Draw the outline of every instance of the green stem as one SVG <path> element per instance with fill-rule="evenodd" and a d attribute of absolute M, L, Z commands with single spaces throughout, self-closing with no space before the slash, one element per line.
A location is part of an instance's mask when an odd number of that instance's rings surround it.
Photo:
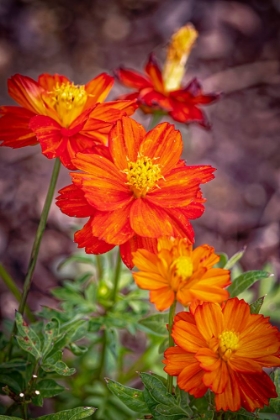
<path fill-rule="evenodd" d="M 35 237 L 27 271 L 26 277 L 24 282 L 23 291 L 20 302 L 18 311 L 23 315 L 27 298 L 32 281 L 33 274 L 36 264 L 41 242 L 43 234 L 45 229 L 48 216 L 50 208 L 52 202 L 57 181 L 61 164 L 59 159 L 57 158 L 54 165 L 48 190 L 43 209 L 41 215 L 40 220 Z M 8 348 L 8 352 L 9 358 L 11 353 L 13 342 L 13 337 L 16 331 L 16 323 L 14 323 L 13 329 L 10 340 Z"/>
<path fill-rule="evenodd" d="M 112 306 L 115 304 L 118 290 L 120 277 L 121 271 L 121 261 L 122 263 L 120 252 L 118 252 L 117 262 L 116 263 L 115 274 L 113 280 L 113 289 L 111 297 L 112 305 Z"/>
<path fill-rule="evenodd" d="M 96 255 L 96 260 L 97 270 L 98 280 L 101 280 L 103 275 L 103 268 L 101 259 L 101 255 Z"/>
<path fill-rule="evenodd" d="M 163 114 L 164 115 L 163 113 L 159 111 L 160 112 L 153 112 L 148 129 L 148 131 L 152 129 L 159 123 L 162 118 Z"/>
<path fill-rule="evenodd" d="M 0 264 L 0 276 L 9 290 L 20 303 L 21 297 L 21 293 L 16 284 L 12 278 L 6 270 L 2 264 Z M 26 304 L 26 312 L 29 320 L 33 322 L 35 321 L 35 317 L 28 306 Z"/>
<path fill-rule="evenodd" d="M 175 314 L 176 306 L 176 299 L 171 306 L 169 310 L 169 322 L 168 326 L 169 340 L 169 346 L 172 347 L 174 346 L 174 341 L 172 335 L 171 336 L 172 330 L 173 322 Z M 168 392 L 172 394 L 173 388 L 173 377 L 170 375 L 168 375 L 167 382 L 167 388 Z"/>

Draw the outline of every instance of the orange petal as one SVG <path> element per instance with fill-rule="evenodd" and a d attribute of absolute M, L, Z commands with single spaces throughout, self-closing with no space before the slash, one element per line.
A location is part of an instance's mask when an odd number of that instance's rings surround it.
<path fill-rule="evenodd" d="M 90 108 L 98 102 L 102 102 L 105 100 L 109 93 L 112 87 L 114 82 L 114 78 L 106 73 L 102 73 L 96 77 L 89 82 L 85 85 L 85 89 L 88 96 L 87 102 L 86 103 L 84 109 Z"/>
<path fill-rule="evenodd" d="M 57 197 L 57 201 L 56 203 L 58 207 L 59 207 L 61 211 L 69 216 L 76 217 L 87 217 L 92 215 L 95 213 L 95 209 L 89 205 L 85 198 L 83 191 L 79 188 L 72 184 L 65 187 L 59 191 L 60 196 Z"/>
<path fill-rule="evenodd" d="M 233 411 L 238 411 L 241 407 L 241 397 L 239 388 L 234 373 L 229 368 L 228 372 L 229 376 L 228 375 L 228 380 L 225 388 L 223 392 L 215 395 L 215 401 L 216 409 L 217 411 L 221 410 L 228 411 L 228 410 Z"/>
<path fill-rule="evenodd" d="M 175 315 L 174 322 L 179 322 L 177 321 L 182 320 L 184 321 L 195 325 L 195 320 L 193 314 L 189 312 L 185 312 L 183 311 L 181 312 L 180 312 Z"/>
<path fill-rule="evenodd" d="M 206 341 L 208 341 L 213 337 L 218 337 L 224 330 L 224 322 L 221 308 L 218 304 L 212 303 L 205 303 L 199 306 L 198 306 L 194 314 L 197 326 L 198 329 Z"/>
<path fill-rule="evenodd" d="M 104 211 L 109 211 L 116 210 L 132 201 L 133 200 L 133 196 L 128 188 L 125 184 L 125 177 L 116 167 L 112 162 L 102 156 L 89 154 L 78 153 L 76 158 L 73 160 L 73 164 L 79 169 L 83 170 L 88 173 L 82 174 L 71 173 L 71 175 L 74 183 L 80 185 L 88 202 L 98 209 Z"/>
<path fill-rule="evenodd" d="M 208 348 L 201 348 L 203 349 L 199 349 L 195 355 L 195 358 L 200 362 L 200 366 L 203 370 L 210 371 L 210 372 L 215 371 L 221 367 L 222 360 L 220 358 L 217 354 L 217 353 L 212 350 Z"/>
<path fill-rule="evenodd" d="M 121 245 L 120 246 L 120 251 L 123 262 L 127 265 L 129 269 L 132 269 L 134 265 L 133 261 L 133 257 L 132 255 L 139 249 L 145 249 L 151 252 L 155 253 L 156 251 L 157 243 L 156 239 L 150 238 L 140 237 L 139 235 L 135 235 L 125 243 Z"/>
<path fill-rule="evenodd" d="M 240 300 L 237 298 L 232 298 L 234 299 L 229 299 L 226 303 L 223 308 L 224 319 L 225 321 L 225 325 L 228 330 L 233 330 L 237 332 L 241 332 L 244 330 L 245 322 L 247 322 L 250 316 L 250 309 L 248 304 L 244 300 Z"/>
<path fill-rule="evenodd" d="M 139 148 L 142 141 L 145 135 L 145 130 L 143 126 L 132 119 L 128 117 L 124 117 L 116 123 L 116 125 L 111 129 L 109 136 L 109 149 L 113 158 L 115 164 L 117 168 L 121 171 L 126 170 L 128 161 L 136 161 L 139 154 Z"/>
<path fill-rule="evenodd" d="M 153 129 L 147 133 L 140 147 L 140 152 L 142 155 L 150 157 L 152 159 L 156 159 L 155 162 L 156 164 L 160 165 L 162 175 L 164 176 L 170 172 L 175 166 L 179 160 L 182 152 L 183 144 L 181 135 L 179 131 L 175 130 L 174 126 L 168 123 L 161 123 Z"/>
<path fill-rule="evenodd" d="M 183 320 L 180 320 L 173 325 L 172 336 L 176 344 L 188 352 L 195 353 L 201 348 L 208 347 L 204 339 L 197 328 L 197 326 Z"/>
<path fill-rule="evenodd" d="M 163 363 L 166 365 L 164 369 L 167 374 L 174 376 L 178 376 L 185 366 L 187 366 L 191 364 L 198 364 L 193 354 L 189 353 L 188 353 L 183 349 L 180 347 L 176 346 L 174 347 L 169 347 L 164 353 L 164 358 Z"/>
<path fill-rule="evenodd" d="M 188 218 L 188 207 L 184 208 L 172 208 L 166 209 L 166 213 L 169 215 L 173 225 L 174 230 L 173 235 L 175 237 L 183 237 L 188 238 L 191 243 L 194 242 L 194 232 L 192 227 Z"/>
<path fill-rule="evenodd" d="M 249 358 L 241 357 L 239 357 L 235 352 L 235 355 L 228 360 L 228 363 L 232 370 L 244 373 L 248 373 L 249 372 L 253 373 L 262 372 L 262 368 L 258 361 L 253 360 Z"/>
<path fill-rule="evenodd" d="M 169 286 L 168 287 L 164 287 L 150 292 L 150 301 L 156 305 L 157 310 L 162 311 L 163 311 L 169 308 L 174 302 L 175 298 L 175 294 L 172 289 L 171 290 Z"/>
<path fill-rule="evenodd" d="M 158 256 L 148 250 L 144 249 L 138 249 L 137 252 L 133 252 L 133 262 L 136 267 L 140 270 L 147 272 L 158 273 L 157 265 L 160 262 Z"/>
<path fill-rule="evenodd" d="M 178 378 L 177 383 L 179 387 L 197 398 L 202 397 L 206 393 L 207 389 L 202 380 L 204 373 L 204 371 L 199 367 L 199 363 L 195 363 L 185 367 L 179 375 Z"/>
<path fill-rule="evenodd" d="M 155 90 L 162 92 L 164 91 L 164 87 L 163 82 L 162 73 L 159 67 L 158 63 L 154 54 L 150 54 L 149 57 L 148 61 L 145 67 L 145 71 L 148 75 L 150 78 Z"/>
<path fill-rule="evenodd" d="M 91 254 L 102 254 L 107 252 L 111 250 L 114 246 L 107 243 L 93 236 L 92 231 L 92 217 L 86 224 L 83 228 L 75 233 L 74 238 L 75 242 L 77 243 L 79 248 L 85 248 L 86 253 Z"/>
<path fill-rule="evenodd" d="M 0 107 L 0 141 L 2 141 L 1 145 L 14 148 L 19 148 L 27 146 L 32 145 L 38 144 L 37 138 L 29 126 L 30 119 L 34 116 L 34 113 L 26 109 L 20 107 L 10 106 Z"/>
<path fill-rule="evenodd" d="M 92 229 L 93 231 L 93 235 L 101 239 L 110 244 L 120 245 L 124 243 L 134 236 L 134 232 L 130 226 L 129 220 L 130 206 L 127 206 L 115 211 L 109 212 L 101 212 L 97 211 L 94 220 Z"/>
<path fill-rule="evenodd" d="M 214 393 L 218 393 L 218 394 L 224 391 L 226 387 L 227 383 L 229 379 L 229 376 L 227 364 L 223 361 L 220 362 L 222 363 L 218 363 L 216 364 L 220 366 L 218 368 L 210 372 L 206 372 L 203 377 L 203 381 L 205 385 L 211 389 Z M 205 363 L 205 358 L 204 361 Z"/>
<path fill-rule="evenodd" d="M 145 290 L 157 290 L 163 288 L 164 286 L 168 286 L 168 290 L 170 287 L 168 281 L 157 273 L 152 272 L 146 273 L 148 272 L 133 272 L 133 277 L 135 281 L 138 286 L 139 287 Z"/>
<path fill-rule="evenodd" d="M 142 89 L 146 87 L 152 86 L 151 82 L 144 76 L 137 72 L 133 70 L 129 69 L 120 68 L 115 71 L 115 74 L 118 80 L 124 85 L 128 87 L 137 89 L 138 90 Z"/>
<path fill-rule="evenodd" d="M 17 74 L 8 79 L 8 93 L 18 104 L 22 106 L 28 110 L 37 114 L 46 114 L 46 108 L 45 104 L 42 99 L 42 94 L 44 93 L 44 89 L 35 81 L 28 77 Z"/>
<path fill-rule="evenodd" d="M 60 85 L 64 83 L 69 83 L 70 81 L 67 77 L 62 75 L 56 74 L 52 75 L 45 73 L 43 74 L 41 74 L 38 79 L 38 83 L 45 91 L 49 92 L 53 90 L 57 85 Z"/>
<path fill-rule="evenodd" d="M 215 264 L 219 261 L 220 257 L 214 253 L 214 248 L 206 244 L 198 247 L 193 250 L 192 258 L 194 269 L 194 271 L 198 270 L 200 266 L 206 267 L 208 268 L 212 268 L 214 264 Z"/>

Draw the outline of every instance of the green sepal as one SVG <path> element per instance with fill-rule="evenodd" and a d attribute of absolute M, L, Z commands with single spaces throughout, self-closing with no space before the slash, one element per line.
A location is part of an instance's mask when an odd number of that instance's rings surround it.
<path fill-rule="evenodd" d="M 119 383 L 108 378 L 104 378 L 110 391 L 115 395 L 130 409 L 139 413 L 149 413 L 149 410 L 144 400 L 143 391 L 133 388 L 125 386 Z"/>
<path fill-rule="evenodd" d="M 246 290 L 250 287 L 257 281 L 261 279 L 271 277 L 271 274 L 265 271 L 260 271 L 254 270 L 256 271 L 249 271 L 242 274 L 236 278 L 234 280 L 231 285 L 226 289 L 229 293 L 231 298 L 238 296 L 240 294 Z"/>

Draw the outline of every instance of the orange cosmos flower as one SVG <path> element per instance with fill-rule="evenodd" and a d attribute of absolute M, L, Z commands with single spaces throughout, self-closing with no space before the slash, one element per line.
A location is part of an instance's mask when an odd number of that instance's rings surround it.
<path fill-rule="evenodd" d="M 204 303 L 198 306 L 193 313 L 182 312 L 176 315 L 172 331 L 172 336 L 177 346 L 168 348 L 165 352 L 165 371 L 172 376 L 178 376 L 177 384 L 180 388 L 197 397 L 203 396 L 209 387 L 215 394 L 216 410 L 237 411 L 242 407 L 251 412 L 268 404 L 270 398 L 277 397 L 275 386 L 267 374 L 263 371 L 263 367 L 269 367 L 280 366 L 279 350 L 280 346 L 280 332 L 269 323 L 269 319 L 262 315 L 250 313 L 250 306 L 243 300 L 234 298 L 229 300 L 221 307 L 217 304 L 211 303 Z"/>
<path fill-rule="evenodd" d="M 78 151 L 90 150 L 95 151 L 95 144 L 106 143 L 108 132 L 117 119 L 124 115 L 131 115 L 135 110 L 137 106 L 133 101 L 116 101 L 104 104 L 100 104 L 107 96 L 113 84 L 113 78 L 107 74 L 102 73 L 85 85 L 74 85 L 66 76 L 43 74 L 39 77 L 37 82 L 28 77 L 17 74 L 8 80 L 8 90 L 10 95 L 21 107 L 6 106 L 0 107 L 0 127 L 2 146 L 17 148 L 36 144 L 40 142 L 43 154 L 50 158 L 59 157 L 64 165 L 70 169 L 76 169 L 71 160 Z"/>
<path fill-rule="evenodd" d="M 192 244 L 189 240 L 181 238 L 170 238 L 164 237 L 158 239 L 157 250 L 155 254 L 144 249 L 140 249 L 132 255 L 134 264 L 140 271 L 133 273 L 134 279 L 139 287 L 143 289 L 150 290 L 150 299 L 160 311 L 165 310 L 170 307 L 175 300 L 178 300 L 182 305 L 187 306 L 194 300 L 214 302 L 221 302 L 227 299 L 229 295 L 227 291 L 222 289 L 230 284 L 230 274 L 229 270 L 212 267 L 219 261 L 220 257 L 214 253 L 214 249 L 208 245 L 202 245 L 193 250 Z"/>
<path fill-rule="evenodd" d="M 144 112 L 150 113 L 160 110 L 169 115 L 176 121 L 183 123 L 187 123 L 196 122 L 208 129 L 210 125 L 198 105 L 203 105 L 210 104 L 220 96 L 217 94 L 203 94 L 200 83 L 194 78 L 188 85 L 183 86 L 182 81 L 185 71 L 185 66 L 190 52 L 198 34 L 192 25 L 189 24 L 183 27 L 173 35 L 167 52 L 167 56 L 163 71 L 161 71 L 160 67 L 156 60 L 155 56 L 151 54 L 145 67 L 145 76 L 131 69 L 118 68 L 115 73 L 116 77 L 124 86 L 135 89 L 136 92 L 122 96 L 121 99 L 137 99 Z"/>
<path fill-rule="evenodd" d="M 69 203 L 74 201 L 75 191 L 80 190 L 79 197 L 75 199 L 74 209 L 78 208 L 80 203 L 82 209 L 86 208 L 90 220 L 75 238 L 79 245 L 86 244 L 96 253 L 92 246 L 93 237 L 113 246 L 118 245 L 125 245 L 128 241 L 133 240 L 134 245 L 130 244 L 125 249 L 136 250 L 135 242 L 140 244 L 137 237 L 155 239 L 165 234 L 176 237 L 187 237 L 193 242 L 194 234 L 189 220 L 202 216 L 204 209 L 200 188 L 200 184 L 210 181 L 213 177 L 214 168 L 208 165 L 198 166 L 188 166 L 180 158 L 183 145 L 181 135 L 171 124 L 163 123 L 146 133 L 144 127 L 128 117 L 122 117 L 112 129 L 109 134 L 108 155 L 78 153 L 72 163 L 84 173 L 71 173 L 75 189 L 62 190 L 63 196 L 57 200 L 62 211 L 69 214 Z M 82 217 L 80 213 L 73 214 L 70 208 L 71 215 Z"/>

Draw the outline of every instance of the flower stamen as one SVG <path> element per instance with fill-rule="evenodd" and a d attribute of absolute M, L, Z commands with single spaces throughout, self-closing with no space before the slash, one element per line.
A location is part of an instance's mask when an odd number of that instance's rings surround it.
<path fill-rule="evenodd" d="M 223 360 L 227 361 L 238 348 L 239 346 L 239 339 L 238 334 L 233 331 L 223 331 L 219 336 L 219 353 Z"/>

